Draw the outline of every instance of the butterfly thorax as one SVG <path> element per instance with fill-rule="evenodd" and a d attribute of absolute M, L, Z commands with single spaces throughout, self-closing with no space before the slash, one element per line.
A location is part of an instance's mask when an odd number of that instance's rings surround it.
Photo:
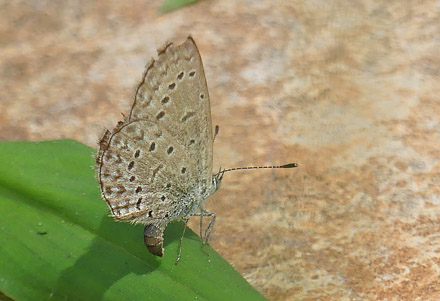
<path fill-rule="evenodd" d="M 221 183 L 221 178 L 220 180 L 215 174 L 212 178 L 212 182 L 207 187 L 204 185 L 200 185 L 193 190 L 188 196 L 192 200 L 193 200 L 191 205 L 185 213 L 184 211 L 181 217 L 185 218 L 195 212 L 203 210 L 203 206 L 209 197 L 216 192 L 219 188 Z"/>

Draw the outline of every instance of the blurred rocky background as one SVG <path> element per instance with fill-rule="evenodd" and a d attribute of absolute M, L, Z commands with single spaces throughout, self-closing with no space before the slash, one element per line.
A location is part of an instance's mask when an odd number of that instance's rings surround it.
<path fill-rule="evenodd" d="M 71 138 L 94 147 L 104 128 L 112 128 L 128 111 L 145 65 L 167 41 L 183 42 L 189 33 L 197 42 L 203 60 L 211 98 L 213 122 L 221 127 L 215 143 L 215 168 L 298 162 L 299 168 L 292 170 L 262 170 L 227 174 L 219 191 L 208 202 L 206 207 L 217 214 L 218 218 L 210 243 L 221 254 L 255 287 L 271 300 L 346 299 L 440 300 L 440 1 L 361 1 L 207 0 L 167 13 L 159 13 L 160 1 L 3 1 L 0 5 L 0 140 L 43 140 Z M 195 217 L 190 226 L 198 233 L 198 221 Z"/>

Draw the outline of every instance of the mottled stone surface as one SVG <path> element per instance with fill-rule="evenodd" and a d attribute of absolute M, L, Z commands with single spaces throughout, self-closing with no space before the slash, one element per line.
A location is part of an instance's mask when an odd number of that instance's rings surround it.
<path fill-rule="evenodd" d="M 247 1 L 217 0 L 204 1 L 165 15 L 157 13 L 159 1 L 2 1 L 0 8 L 0 140 L 32 140 L 72 138 L 94 147 L 103 127 L 112 127 L 128 109 L 145 64 L 168 39 L 180 43 L 190 32 L 198 43 L 205 65 L 212 104 L 213 123 L 220 125 L 220 133 L 215 143 L 215 165 L 226 167 L 298 162 L 301 167 L 295 170 L 239 172 L 226 175 L 221 189 L 206 204 L 219 217 L 210 243 L 245 276 L 248 281 L 270 299 L 341 299 L 440 300 L 440 5 L 438 1 Z M 192 228 L 198 231 L 195 219 Z"/>

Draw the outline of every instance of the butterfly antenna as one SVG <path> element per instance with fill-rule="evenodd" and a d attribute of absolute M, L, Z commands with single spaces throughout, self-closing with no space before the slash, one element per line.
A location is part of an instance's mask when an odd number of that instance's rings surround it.
<path fill-rule="evenodd" d="M 261 169 L 271 169 L 290 168 L 294 168 L 298 167 L 298 164 L 296 163 L 291 163 L 283 165 L 265 166 L 259 166 L 241 167 L 233 168 L 220 170 L 216 175 L 222 174 L 219 176 L 223 177 L 224 173 L 232 171 L 242 170 Z"/>
<path fill-rule="evenodd" d="M 213 138 L 213 143 L 215 140 L 215 139 L 219 132 L 219 126 L 217 125 L 216 124 Z"/>

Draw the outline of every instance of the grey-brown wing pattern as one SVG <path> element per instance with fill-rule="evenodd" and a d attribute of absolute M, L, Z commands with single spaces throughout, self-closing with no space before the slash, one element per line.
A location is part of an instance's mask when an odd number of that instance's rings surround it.
<path fill-rule="evenodd" d="M 167 131 L 159 128 L 156 123 L 145 120 L 140 120 L 120 124 L 112 133 L 107 131 L 100 143 L 100 148 L 98 174 L 103 198 L 107 201 L 113 215 L 116 219 L 130 221 L 134 223 L 161 223 L 165 224 L 169 221 L 177 218 L 190 208 L 192 201 L 184 197 L 189 193 L 189 187 L 177 183 L 185 183 L 186 179 L 196 177 L 197 170 L 188 164 L 189 160 L 183 147 L 177 143 L 173 143 L 173 139 Z M 176 207 L 174 203 L 180 203 Z"/>
<path fill-rule="evenodd" d="M 209 95 L 201 58 L 196 45 L 192 38 L 188 37 L 185 43 L 179 46 L 167 45 L 163 50 L 159 51 L 158 60 L 152 61 L 146 69 L 143 80 L 136 93 L 135 100 L 130 113 L 129 120 L 147 119 L 157 122 L 160 128 L 168 131 L 185 149 L 188 157 L 198 170 L 196 179 L 187 179 L 193 184 L 197 182 L 208 190 L 211 186 L 212 172 L 212 130 Z"/>
<path fill-rule="evenodd" d="M 193 39 L 189 37 L 183 45 L 175 46 L 169 44 L 159 52 L 158 59 L 147 66 L 143 79 L 137 90 L 130 114 L 126 121 L 120 123 L 112 132 L 107 130 L 100 142 L 100 148 L 97 159 L 97 171 L 103 197 L 107 202 L 115 218 L 137 223 L 166 225 L 168 221 L 186 216 L 198 200 L 194 195 L 201 196 L 212 188 L 212 132 L 209 97 L 201 59 Z"/>

